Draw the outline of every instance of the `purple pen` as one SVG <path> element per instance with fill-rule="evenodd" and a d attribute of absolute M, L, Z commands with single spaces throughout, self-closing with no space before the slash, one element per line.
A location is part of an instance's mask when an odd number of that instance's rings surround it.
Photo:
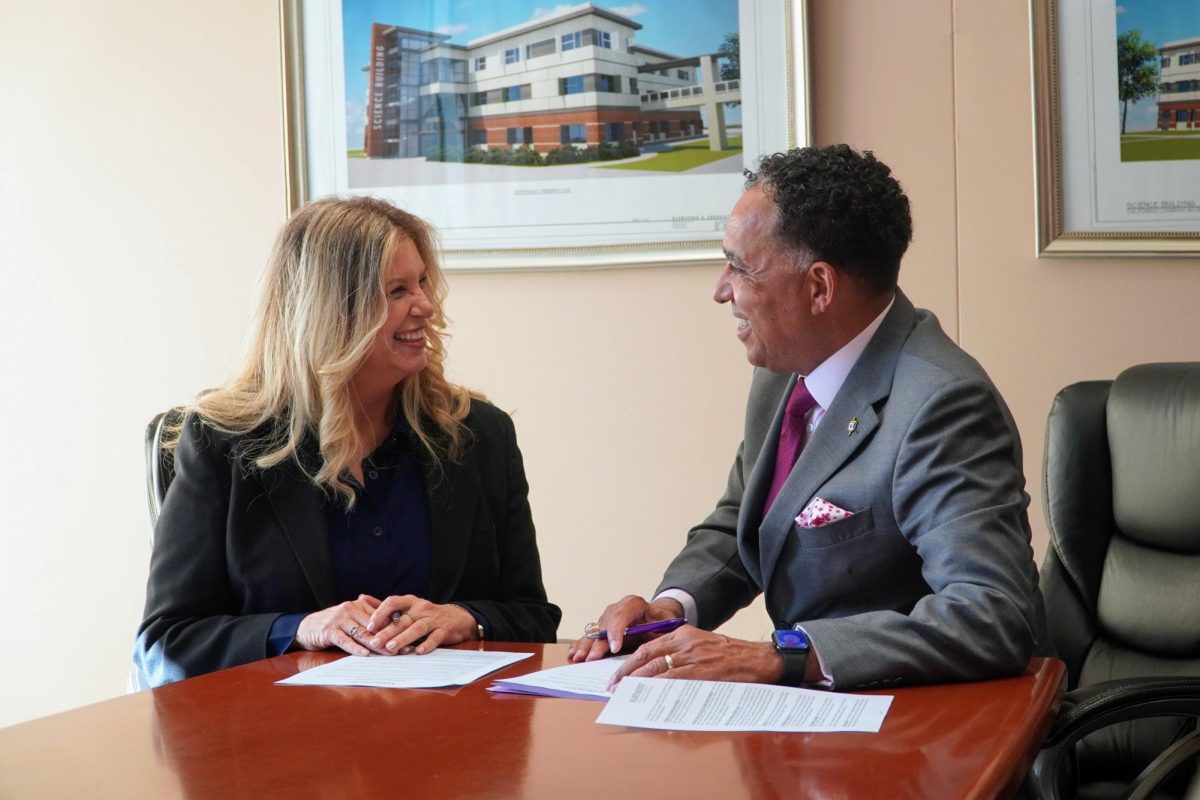
<path fill-rule="evenodd" d="M 681 618 L 670 619 L 636 625 L 630 627 L 625 630 L 625 636 L 647 633 L 663 633 L 671 631 L 685 624 L 686 620 Z M 608 639 L 608 632 L 604 630 L 598 630 L 586 633 L 584 638 L 595 639 Z"/>

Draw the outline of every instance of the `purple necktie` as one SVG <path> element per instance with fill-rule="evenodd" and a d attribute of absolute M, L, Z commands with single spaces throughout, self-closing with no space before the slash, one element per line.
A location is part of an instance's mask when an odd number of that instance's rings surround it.
<path fill-rule="evenodd" d="M 773 479 L 763 509 L 764 518 L 789 475 L 801 451 L 804 441 L 806 414 L 818 405 L 806 386 L 803 378 L 798 378 L 786 406 L 780 432 Z"/>

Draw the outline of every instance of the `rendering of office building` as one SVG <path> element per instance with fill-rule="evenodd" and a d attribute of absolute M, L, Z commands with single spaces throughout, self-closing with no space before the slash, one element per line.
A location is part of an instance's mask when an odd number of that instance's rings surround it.
<path fill-rule="evenodd" d="M 426 31 L 379 24 L 373 25 L 368 76 L 365 148 L 367 157 L 419 157 L 441 149 L 530 147 L 543 153 L 566 145 L 582 146 L 627 140 L 638 144 L 700 135 L 705 129 L 699 108 L 706 107 L 710 128 L 719 128 L 712 141 L 725 145 L 723 103 L 741 100 L 737 82 L 716 83 L 713 55 L 683 58 L 636 44 L 635 33 L 643 27 L 632 19 L 589 4 L 477 38 L 464 46 L 447 44 L 447 36 Z"/>
<path fill-rule="evenodd" d="M 447 101 L 442 85 L 459 86 L 466 84 L 465 60 L 445 57 L 444 52 L 462 49 L 443 45 L 448 36 L 409 28 L 376 24 L 372 26 L 371 61 L 367 67 L 368 77 L 364 147 L 368 157 L 413 157 L 435 145 L 437 139 L 427 139 L 425 148 L 421 147 L 423 121 L 429 110 L 438 108 L 442 102 L 448 102 L 453 110 L 445 118 L 461 121 L 463 115 L 457 106 L 462 102 L 462 92 L 448 92 L 454 99 Z M 442 77 L 442 69 L 448 70 L 450 81 L 430 81 L 431 76 Z"/>
<path fill-rule="evenodd" d="M 1165 130 L 1200 128 L 1200 37 L 1164 44 L 1160 49 L 1160 81 L 1158 107 L 1158 129 Z"/>

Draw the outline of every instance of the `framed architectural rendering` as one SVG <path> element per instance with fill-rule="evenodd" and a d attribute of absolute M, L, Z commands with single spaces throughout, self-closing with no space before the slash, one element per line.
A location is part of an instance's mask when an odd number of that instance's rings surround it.
<path fill-rule="evenodd" d="M 1034 57 L 1039 256 L 1135 255 L 1140 256 L 1193 255 L 1200 253 L 1200 4 L 1193 0 L 1031 0 Z"/>
<path fill-rule="evenodd" d="M 718 260 L 725 220 L 758 156 L 809 142 L 805 0 L 642 0 L 555 6 L 526 0 L 281 0 L 289 208 L 326 195 L 368 194 L 385 198 L 433 223 L 440 231 L 448 269 L 518 269 L 694 263 Z"/>

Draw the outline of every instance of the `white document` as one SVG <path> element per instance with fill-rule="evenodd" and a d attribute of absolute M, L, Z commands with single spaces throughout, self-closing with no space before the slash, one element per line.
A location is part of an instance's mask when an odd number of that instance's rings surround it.
<path fill-rule="evenodd" d="M 761 684 L 627 677 L 622 681 L 597 719 L 597 723 L 655 729 L 689 731 L 761 731 L 786 732 L 879 731 L 892 701 L 892 696 L 855 695 Z"/>
<path fill-rule="evenodd" d="M 606 700 L 613 696 L 606 688 L 608 681 L 628 656 L 570 664 L 552 668 L 510 679 L 497 680 L 488 690 L 503 693 L 516 693 L 581 699 Z"/>
<path fill-rule="evenodd" d="M 532 653 L 438 649 L 424 655 L 409 654 L 393 656 L 350 656 L 301 672 L 276 683 L 288 685 L 357 686 L 393 688 L 436 688 L 465 685 L 497 670 L 529 657 Z"/>

